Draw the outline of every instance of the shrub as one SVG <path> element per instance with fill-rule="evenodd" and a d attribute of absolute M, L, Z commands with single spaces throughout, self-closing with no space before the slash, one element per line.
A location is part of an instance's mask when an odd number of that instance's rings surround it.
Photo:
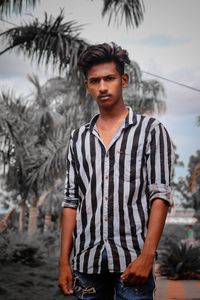
<path fill-rule="evenodd" d="M 41 241 L 35 238 L 31 239 L 30 239 L 26 236 L 20 236 L 15 232 L 9 231 L 11 232 L 1 233 L 0 238 L 0 263 L 5 264 L 11 262 L 20 263 L 33 266 L 36 266 L 42 263 L 46 255 L 46 250 L 44 246 L 41 242 Z"/>
<path fill-rule="evenodd" d="M 168 240 L 168 243 L 163 250 L 159 253 L 159 270 L 161 275 L 166 277 L 170 279 L 200 279 L 200 245 L 192 245 L 185 241 L 178 243 Z"/>

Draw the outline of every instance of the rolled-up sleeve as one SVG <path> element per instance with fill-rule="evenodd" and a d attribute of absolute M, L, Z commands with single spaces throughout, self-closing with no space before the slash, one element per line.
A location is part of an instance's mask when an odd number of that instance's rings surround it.
<path fill-rule="evenodd" d="M 73 133 L 71 136 L 69 145 L 68 150 L 66 163 L 67 165 L 66 176 L 65 183 L 64 196 L 64 200 L 62 203 L 62 207 L 65 208 L 67 207 L 72 208 L 77 208 L 80 198 L 79 193 L 78 178 L 77 174 L 75 161 L 74 159 L 72 143 L 73 143 L 72 137 Z"/>
<path fill-rule="evenodd" d="M 157 123 L 150 132 L 146 150 L 147 156 L 147 163 L 148 185 L 148 192 L 150 205 L 154 199 L 159 198 L 164 200 L 168 202 L 171 207 L 173 205 L 172 188 L 172 181 L 174 161 L 174 148 L 173 144 L 165 127 L 161 123 Z"/>

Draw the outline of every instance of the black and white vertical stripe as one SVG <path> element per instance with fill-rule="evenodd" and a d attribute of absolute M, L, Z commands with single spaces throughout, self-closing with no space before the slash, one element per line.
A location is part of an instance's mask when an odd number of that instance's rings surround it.
<path fill-rule="evenodd" d="M 160 198 L 172 204 L 171 195 L 171 181 L 174 152 L 170 138 L 164 126 L 156 119 L 135 114 L 129 107 L 129 113 L 125 120 L 116 133 L 107 150 L 99 136 L 95 126 L 97 115 L 93 118 L 91 122 L 74 131 L 71 137 L 67 160 L 67 171 L 63 207 L 77 208 L 77 222 L 74 237 L 74 269 L 85 273 L 101 273 L 101 253 L 105 247 L 107 251 L 109 268 L 110 272 L 122 272 L 130 262 L 138 256 L 144 244 L 147 228 L 148 218 L 152 200 L 156 198 Z"/>

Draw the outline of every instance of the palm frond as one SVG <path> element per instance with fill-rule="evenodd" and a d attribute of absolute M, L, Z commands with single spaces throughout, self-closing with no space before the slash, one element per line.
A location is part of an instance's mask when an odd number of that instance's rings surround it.
<path fill-rule="evenodd" d="M 40 0 L 0 0 L 0 17 L 5 16 L 9 16 L 13 13 L 17 14 L 21 14 L 22 13 L 24 9 L 31 8 L 35 8 L 36 4 L 40 2 Z"/>
<path fill-rule="evenodd" d="M 144 108 L 142 112 L 143 113 L 145 112 L 151 114 L 157 112 L 158 114 L 165 113 L 166 111 L 166 103 L 164 100 L 165 96 L 165 92 L 164 87 L 159 81 L 155 80 L 142 80 L 142 84 L 141 95 L 143 99 L 144 103 Z"/>
<path fill-rule="evenodd" d="M 125 19 L 126 26 L 127 28 L 132 27 L 138 27 L 143 20 L 144 12 L 144 4 L 142 0 L 104 0 L 104 4 L 102 12 L 102 16 L 105 17 L 103 16 L 109 15 L 108 24 L 110 25 L 111 21 L 114 15 L 114 22 L 118 25 L 122 23 L 123 19 Z"/>
<path fill-rule="evenodd" d="M 27 173 L 27 184 L 30 189 L 35 185 L 42 188 L 47 187 L 54 185 L 55 181 L 61 176 L 65 173 L 65 168 L 64 168 L 66 157 L 70 132 L 71 132 L 71 128 L 65 133 L 60 130 L 54 131 L 55 139 L 53 140 L 46 140 L 46 144 L 43 146 L 41 145 L 37 150 L 33 149 L 32 153 L 27 157 L 27 161 L 25 161 L 25 169 Z"/>
<path fill-rule="evenodd" d="M 79 34 L 81 27 L 74 21 L 63 22 L 64 18 L 63 11 L 61 11 L 58 17 L 55 20 L 52 15 L 49 18 L 45 12 L 45 18 L 44 23 L 40 24 L 37 18 L 29 23 L 8 30 L 0 34 L 6 45 L 4 50 L 0 52 L 0 55 L 10 50 L 14 49 L 27 55 L 31 60 L 35 59 L 38 64 L 44 62 L 47 66 L 50 62 L 55 67 L 59 66 L 59 71 L 66 70 L 71 74 L 74 73 L 74 69 L 76 68 L 78 56 L 88 45 L 85 41 L 79 38 Z"/>
<path fill-rule="evenodd" d="M 23 99 L 19 97 L 15 97 L 12 92 L 8 91 L 6 92 L 2 92 L 0 95 L 0 130 L 1 134 L 7 136 L 11 139 L 16 143 L 20 144 L 20 141 L 23 130 L 24 132 L 24 127 L 28 126 L 27 120 L 26 120 L 25 116 L 26 112 L 26 108 L 24 104 L 23 103 Z"/>
<path fill-rule="evenodd" d="M 128 74 L 129 72 L 130 81 L 129 86 L 124 91 L 124 96 L 125 102 L 133 108 L 137 112 L 143 114 L 151 114 L 156 113 L 160 114 L 166 112 L 166 104 L 164 100 L 165 98 L 165 90 L 163 85 L 159 81 L 155 80 L 142 80 L 142 73 L 138 64 L 132 61 L 130 65 L 127 69 Z"/>
<path fill-rule="evenodd" d="M 128 65 L 126 65 L 126 72 L 128 73 L 129 77 L 129 85 L 132 90 L 134 90 L 135 94 L 140 88 L 142 79 L 142 73 L 140 68 L 137 62 L 133 61 L 130 61 L 132 62 Z"/>

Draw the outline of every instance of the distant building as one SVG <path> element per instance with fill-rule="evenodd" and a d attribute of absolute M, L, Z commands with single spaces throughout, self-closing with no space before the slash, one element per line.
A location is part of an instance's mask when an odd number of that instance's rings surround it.
<path fill-rule="evenodd" d="M 194 209 L 190 208 L 186 209 L 178 207 L 174 207 L 168 215 L 166 220 L 166 224 L 176 224 L 191 225 L 195 224 L 197 222 L 197 218 L 195 217 L 195 213 Z"/>

